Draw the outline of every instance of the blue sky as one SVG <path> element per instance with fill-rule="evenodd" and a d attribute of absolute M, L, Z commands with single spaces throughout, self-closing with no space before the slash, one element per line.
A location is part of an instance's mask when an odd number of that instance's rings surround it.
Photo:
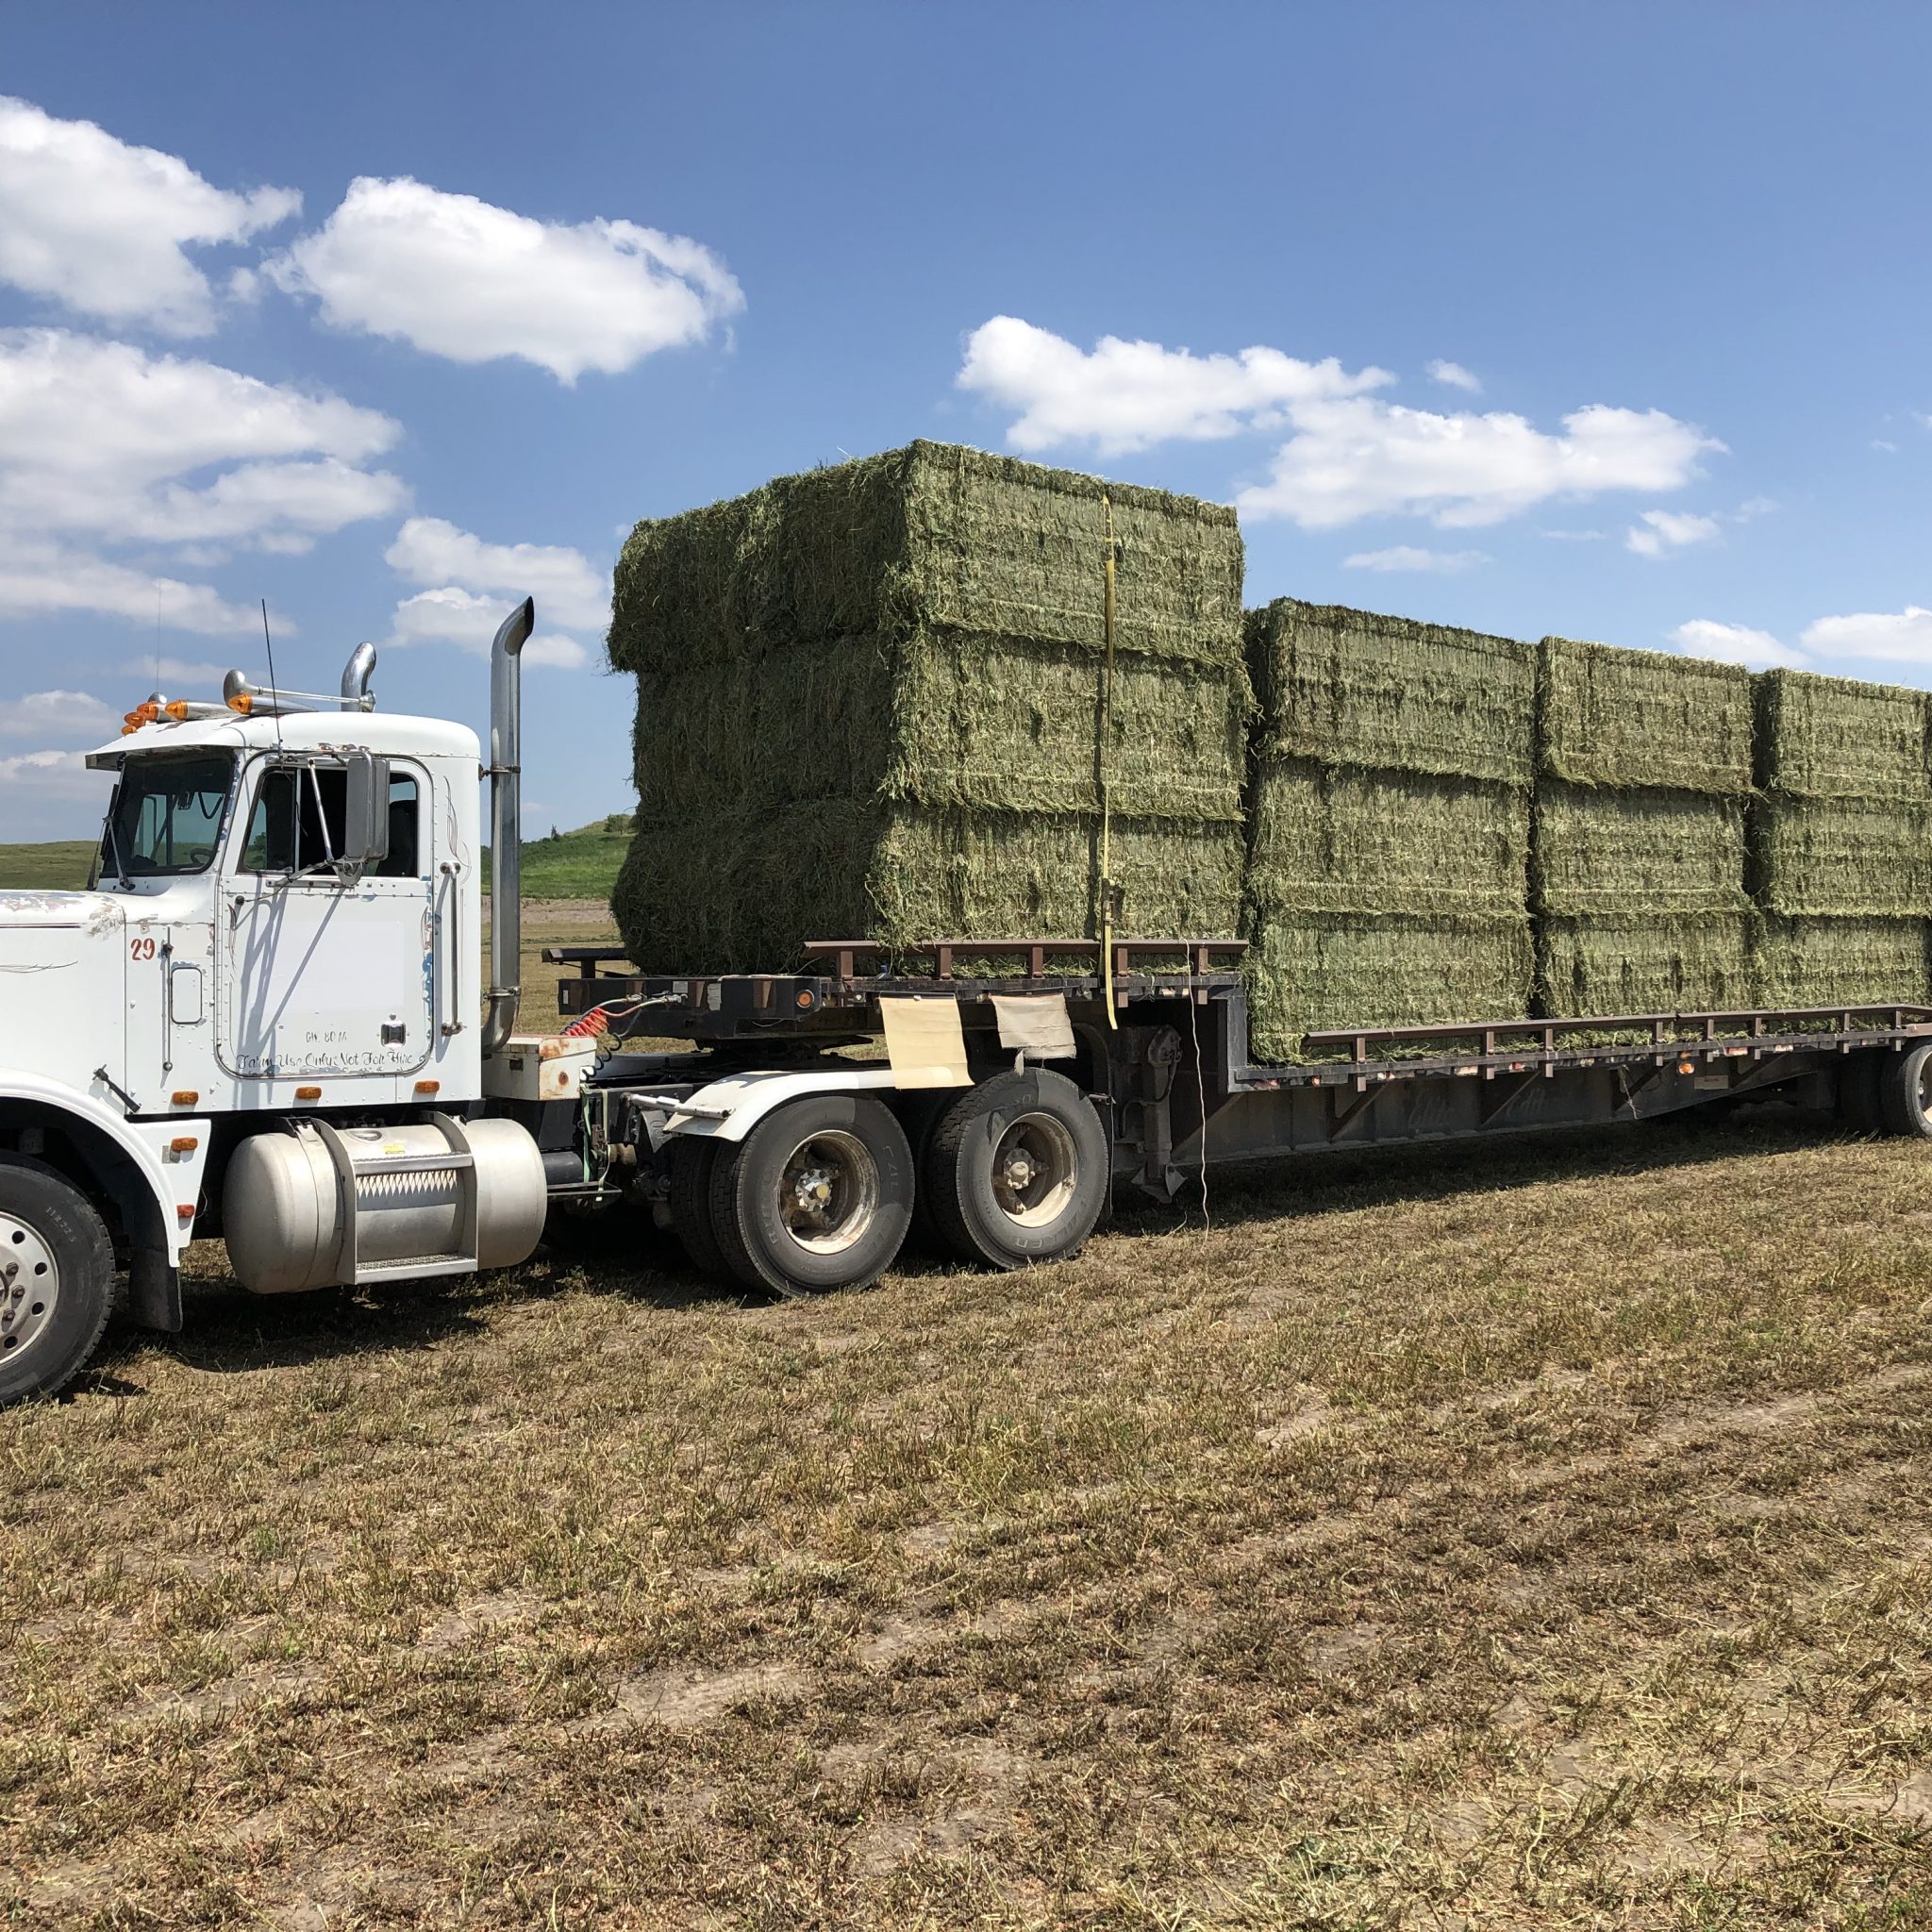
<path fill-rule="evenodd" d="M 0 43 L 0 839 L 88 835 L 100 801 L 73 754 L 154 685 L 198 696 L 227 663 L 262 675 L 257 599 L 275 612 L 282 680 L 329 690 L 358 639 L 379 642 L 381 704 L 483 722 L 482 641 L 517 589 L 536 591 L 544 645 L 526 680 L 528 830 L 627 808 L 630 686 L 599 669 L 600 605 L 624 528 L 788 472 L 931 435 L 1241 504 L 1251 603 L 1286 591 L 1533 637 L 1547 631 L 1931 683 L 1929 274 L 1920 254 L 1932 144 L 1922 102 L 1932 14 L 1898 6 L 911 6 L 104 8 L 9 8 Z"/>

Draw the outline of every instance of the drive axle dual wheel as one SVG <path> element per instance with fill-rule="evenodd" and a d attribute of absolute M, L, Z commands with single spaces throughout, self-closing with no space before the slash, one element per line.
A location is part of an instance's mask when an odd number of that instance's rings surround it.
<path fill-rule="evenodd" d="M 1838 1112 L 1844 1124 L 1856 1133 L 1932 1140 L 1932 1041 L 1907 1049 L 1870 1049 L 1848 1055 L 1839 1069 Z"/>

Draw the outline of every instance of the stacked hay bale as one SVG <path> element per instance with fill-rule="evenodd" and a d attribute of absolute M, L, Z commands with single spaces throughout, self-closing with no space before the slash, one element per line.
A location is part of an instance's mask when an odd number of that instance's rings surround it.
<path fill-rule="evenodd" d="M 1753 698 L 1749 673 L 1717 661 L 1620 649 L 1550 637 L 1539 646 L 1539 763 L 1530 871 L 1539 1008 L 1550 1018 L 1731 1009 L 1751 1003 L 1752 922 L 1746 888 L 1744 804 L 1752 784 Z"/>
<path fill-rule="evenodd" d="M 1225 936 L 1236 929 L 1243 853 L 1241 790 L 1249 694 L 1241 646 L 1241 543 L 1231 508 L 923 441 L 903 450 L 774 482 L 736 500 L 635 528 L 617 567 L 609 660 L 640 677 L 634 745 L 640 826 L 612 904 L 638 965 L 658 971 L 780 970 L 818 938 L 872 938 L 898 947 L 942 938 L 1084 937 L 1097 930 L 1103 771 L 1110 791 L 1110 875 L 1124 888 L 1118 930 L 1141 937 Z M 1118 559 L 1117 648 L 1109 717 L 1103 731 L 1105 518 L 1109 496 Z"/>
<path fill-rule="evenodd" d="M 1927 774 L 1927 699 L 1921 692 L 1783 670 L 1761 674 L 1757 681 L 1759 795 L 1752 807 L 1749 826 L 1754 892 L 1765 914 L 1758 938 L 1757 1003 L 1774 1008 L 1924 1000 L 1928 997 L 1927 915 L 1932 913 L 1932 787 Z"/>
<path fill-rule="evenodd" d="M 1511 1017 L 1527 1013 L 1532 974 L 1525 874 L 1534 756 L 1535 657 L 1531 645 L 1476 633 L 1282 598 L 1248 617 L 1249 658 L 1259 707 L 1250 792 L 1250 846 L 1246 898 L 1253 1050 L 1259 1058 L 1293 1058 L 1309 1030 Z"/>

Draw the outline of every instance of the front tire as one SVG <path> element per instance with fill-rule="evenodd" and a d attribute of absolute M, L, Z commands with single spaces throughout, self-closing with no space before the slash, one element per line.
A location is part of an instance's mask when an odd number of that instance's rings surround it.
<path fill-rule="evenodd" d="M 729 1270 L 746 1286 L 791 1295 L 865 1286 L 879 1276 L 897 1256 L 910 1224 L 915 1170 L 905 1132 L 890 1108 L 867 1094 L 830 1094 L 804 1097 L 780 1106 L 751 1130 L 732 1160 L 721 1158 L 712 1173 L 712 1226 Z"/>
<path fill-rule="evenodd" d="M 87 1364 L 104 1331 L 114 1299 L 115 1270 L 112 1247 L 99 1213 L 79 1191 L 49 1167 L 20 1157 L 0 1155 L 0 1406 L 61 1389 Z"/>
<path fill-rule="evenodd" d="M 1091 1232 L 1106 1204 L 1110 1176 L 1108 1138 L 1094 1110 L 1073 1081 L 1048 1070 L 1003 1073 L 975 1086 L 956 1099 L 936 1126 L 922 1176 L 932 1218 L 947 1246 L 960 1257 L 1006 1271 L 1063 1258 L 1076 1252 Z"/>

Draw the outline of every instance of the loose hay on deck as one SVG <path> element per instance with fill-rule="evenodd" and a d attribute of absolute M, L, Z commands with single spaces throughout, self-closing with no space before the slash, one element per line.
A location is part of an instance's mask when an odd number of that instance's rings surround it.
<path fill-rule="evenodd" d="M 899 948 L 947 937 L 1083 937 L 1094 931 L 1102 764 L 1111 801 L 1122 931 L 1153 937 L 1230 935 L 1239 921 L 1244 730 L 1251 703 L 1241 638 L 1240 535 L 1229 508 L 924 441 L 898 452 L 774 482 L 738 501 L 637 527 L 618 566 L 610 661 L 640 675 L 634 750 L 642 827 L 612 905 L 638 962 L 688 971 L 781 968 L 816 937 L 874 938 Z M 1111 493 L 1118 553 L 1119 611 L 1110 723 L 1103 732 L 1104 495 Z"/>
<path fill-rule="evenodd" d="M 1540 646 L 1539 729 L 1541 772 L 1574 784 L 1636 789 L 1659 788 L 1742 797 L 1751 788 L 1753 773 L 1753 702 L 1751 675 L 1740 667 L 1709 660 L 1546 637 Z"/>

